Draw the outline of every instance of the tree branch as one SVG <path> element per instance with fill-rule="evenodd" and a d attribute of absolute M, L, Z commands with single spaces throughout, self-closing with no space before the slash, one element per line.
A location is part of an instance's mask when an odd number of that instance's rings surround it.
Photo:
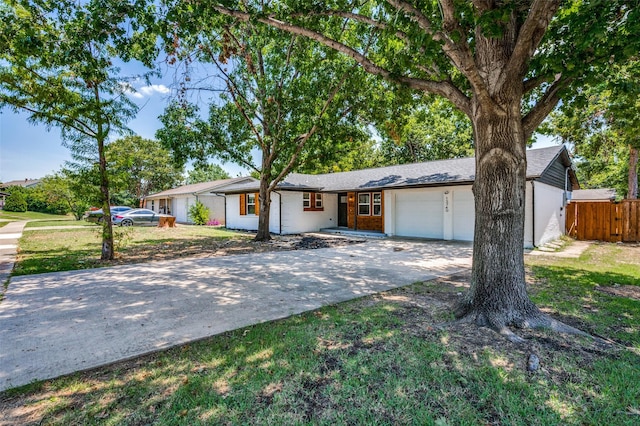
<path fill-rule="evenodd" d="M 553 17 L 557 11 L 561 2 L 560 0 L 534 0 L 530 8 L 525 21 L 520 28 L 514 49 L 510 56 L 509 61 L 504 71 L 501 76 L 499 84 L 501 85 L 508 81 L 521 80 L 523 75 L 526 73 L 528 63 L 543 38 L 547 28 Z"/>
<path fill-rule="evenodd" d="M 471 115 L 470 102 L 464 93 L 449 81 L 435 81 L 395 75 L 388 70 L 376 64 L 367 57 L 354 49 L 344 44 L 315 31 L 278 20 L 272 17 L 259 17 L 258 21 L 268 25 L 293 34 L 302 35 L 344 54 L 358 62 L 368 73 L 385 78 L 390 81 L 402 84 L 414 89 L 437 94 L 446 97 L 467 115 Z M 230 9 L 218 5 L 213 8 L 220 13 L 244 21 L 249 21 L 253 17 L 248 13 Z"/>
<path fill-rule="evenodd" d="M 559 92 L 567 86 L 569 85 L 572 80 L 568 78 L 563 79 L 561 74 L 558 74 L 554 82 L 549 87 L 543 96 L 536 105 L 523 119 L 523 127 L 525 134 L 525 139 L 528 139 L 547 116 L 553 110 L 560 100 Z"/>
<path fill-rule="evenodd" d="M 307 141 L 318 131 L 318 123 L 321 119 L 350 74 L 350 71 L 346 71 L 342 76 L 340 80 L 327 99 L 309 131 L 297 137 L 298 142 L 295 150 L 289 161 L 279 174 L 274 178 L 269 187 L 269 191 L 274 190 L 279 182 L 289 173 L 297 161 L 299 155 Z"/>

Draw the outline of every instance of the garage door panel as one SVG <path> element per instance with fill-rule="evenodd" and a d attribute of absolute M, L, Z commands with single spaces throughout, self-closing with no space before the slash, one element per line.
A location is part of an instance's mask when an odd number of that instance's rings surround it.
<path fill-rule="evenodd" d="M 396 196 L 396 235 L 401 236 L 432 238 L 443 239 L 443 196 L 441 192 L 427 191 L 413 191 L 409 192 L 399 192 Z"/>

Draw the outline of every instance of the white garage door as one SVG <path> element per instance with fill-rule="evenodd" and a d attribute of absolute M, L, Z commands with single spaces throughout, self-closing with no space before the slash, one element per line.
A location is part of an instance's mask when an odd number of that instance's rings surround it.
<path fill-rule="evenodd" d="M 455 189 L 453 192 L 453 240 L 472 241 L 474 236 L 474 221 L 475 217 L 474 198 L 471 189 Z"/>
<path fill-rule="evenodd" d="M 399 191 L 396 196 L 396 216 L 396 235 L 401 236 L 430 238 L 443 239 L 443 196 L 442 192 L 438 191 L 414 190 L 410 191 Z"/>
<path fill-rule="evenodd" d="M 188 216 L 189 198 L 175 198 L 175 204 L 176 212 L 175 210 L 176 221 L 181 222 L 188 222 Z"/>

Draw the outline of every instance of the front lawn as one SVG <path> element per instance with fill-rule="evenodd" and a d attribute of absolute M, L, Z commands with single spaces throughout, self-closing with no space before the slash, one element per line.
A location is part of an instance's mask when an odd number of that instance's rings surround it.
<path fill-rule="evenodd" d="M 114 227 L 117 256 L 113 261 L 106 262 L 100 261 L 102 227 L 89 224 L 84 228 L 25 231 L 19 242 L 19 251 L 17 261 L 13 272 L 13 276 L 50 272 L 82 269 L 120 264 L 143 262 L 203 254 L 214 255 L 219 251 L 229 249 L 237 243 L 244 243 L 252 237 L 248 234 L 228 231 L 224 229 L 211 227 L 179 226 L 175 228 L 141 227 Z M 36 226 L 41 226 L 41 222 L 35 222 Z"/>
<path fill-rule="evenodd" d="M 626 296 L 612 294 L 613 289 L 637 289 L 640 248 L 603 244 L 594 246 L 580 259 L 528 258 L 531 295 L 540 307 L 559 318 L 616 342 L 607 346 L 588 339 L 540 331 L 516 331 L 528 341 L 518 346 L 488 330 L 463 323 L 451 323 L 450 306 L 464 290 L 469 277 L 465 275 L 418 284 L 280 320 L 238 330 L 126 362 L 28 386 L 0 394 L 0 412 L 9 424 L 94 424 L 117 425 L 275 424 L 558 425 L 636 425 L 640 423 L 640 302 L 630 290 Z M 539 369 L 528 371 L 526 362 L 532 353 L 540 357 Z"/>
<path fill-rule="evenodd" d="M 36 220 L 75 220 L 72 215 L 54 215 L 45 213 L 35 212 L 27 211 L 29 212 L 12 212 L 8 211 L 0 210 L 0 219 L 3 219 L 11 221 Z"/>

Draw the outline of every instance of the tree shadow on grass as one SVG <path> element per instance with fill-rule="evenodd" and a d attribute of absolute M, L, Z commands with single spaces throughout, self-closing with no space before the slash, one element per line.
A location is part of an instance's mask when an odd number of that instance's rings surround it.
<path fill-rule="evenodd" d="M 530 268 L 536 280 L 529 288 L 532 299 L 539 307 L 561 321 L 594 335 L 605 337 L 624 345 L 640 346 L 640 301 L 632 298 L 613 295 L 602 290 L 618 286 L 639 286 L 636 276 L 618 273 L 586 271 L 582 269 L 553 266 L 535 266 Z"/>

